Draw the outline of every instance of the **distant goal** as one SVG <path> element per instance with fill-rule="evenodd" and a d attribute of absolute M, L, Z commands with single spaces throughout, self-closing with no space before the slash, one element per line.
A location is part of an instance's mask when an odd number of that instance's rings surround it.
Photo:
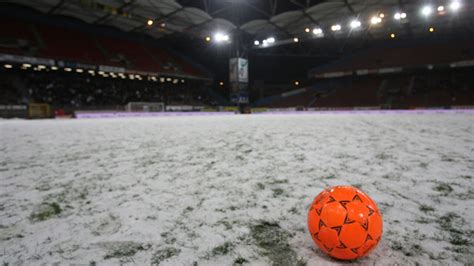
<path fill-rule="evenodd" d="M 125 108 L 127 112 L 164 112 L 165 110 L 165 106 L 163 102 L 129 102 L 126 106 Z"/>

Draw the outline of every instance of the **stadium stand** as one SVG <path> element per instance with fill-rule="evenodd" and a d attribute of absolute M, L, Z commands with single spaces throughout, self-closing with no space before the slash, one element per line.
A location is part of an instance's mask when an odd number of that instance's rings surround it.
<path fill-rule="evenodd" d="M 95 65 L 104 65 L 118 67 L 123 67 L 130 70 L 185 75 L 202 78 L 209 76 L 187 60 L 160 47 L 154 46 L 148 43 L 129 40 L 123 38 L 97 35 L 76 29 L 46 24 L 36 24 L 8 18 L 2 18 L 0 23 L 9 26 L 0 28 L 0 53 L 31 56 L 61 60 L 69 60 L 81 63 Z"/>

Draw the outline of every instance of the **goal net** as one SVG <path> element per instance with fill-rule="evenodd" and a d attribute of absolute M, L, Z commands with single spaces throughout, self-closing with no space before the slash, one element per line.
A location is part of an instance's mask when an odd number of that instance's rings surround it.
<path fill-rule="evenodd" d="M 163 112 L 165 111 L 165 107 L 164 103 L 160 102 L 129 102 L 126 106 L 126 108 L 125 108 L 127 112 Z"/>

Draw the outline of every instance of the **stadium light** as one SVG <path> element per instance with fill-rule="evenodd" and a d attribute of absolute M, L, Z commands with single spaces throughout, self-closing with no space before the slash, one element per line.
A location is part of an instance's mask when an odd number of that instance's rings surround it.
<path fill-rule="evenodd" d="M 305 32 L 308 33 L 310 32 L 310 29 L 309 28 L 305 28 Z"/>
<path fill-rule="evenodd" d="M 210 42 L 211 41 L 211 37 L 210 36 L 206 36 L 205 40 L 207 41 L 205 42 Z"/>
<path fill-rule="evenodd" d="M 10 64 L 4 64 L 4 68 L 10 69 L 14 67 Z"/>
<path fill-rule="evenodd" d="M 297 86 L 300 84 L 299 81 L 294 81 L 294 85 Z"/>
<path fill-rule="evenodd" d="M 31 64 L 25 63 L 23 64 L 22 65 L 23 68 L 28 68 L 32 66 Z"/>
<path fill-rule="evenodd" d="M 396 20 L 400 20 L 401 18 L 401 13 L 397 12 L 396 14 L 395 12 L 394 19 Z"/>
<path fill-rule="evenodd" d="M 341 29 L 341 25 L 337 24 L 338 25 L 332 25 L 331 28 L 332 31 L 340 31 Z"/>
<path fill-rule="evenodd" d="M 149 19 L 147 22 L 147 24 L 148 26 L 152 26 L 154 22 L 153 20 Z"/>
<path fill-rule="evenodd" d="M 400 16 L 401 19 L 405 19 L 407 16 L 408 15 L 404 12 L 403 11 L 400 15 Z"/>
<path fill-rule="evenodd" d="M 275 43 L 275 38 L 274 37 L 270 37 L 266 39 L 267 41 L 267 43 L 271 44 Z"/>
<path fill-rule="evenodd" d="M 63 69 L 65 70 L 63 71 L 70 72 L 72 71 L 72 69 L 67 67 Z"/>
<path fill-rule="evenodd" d="M 378 24 L 382 22 L 382 19 L 380 17 L 376 16 L 375 16 L 371 18 L 371 24 L 374 25 Z"/>
<path fill-rule="evenodd" d="M 51 70 L 55 71 L 59 69 L 58 68 L 57 66 L 51 66 Z"/>
<path fill-rule="evenodd" d="M 219 84 L 220 86 L 224 86 L 224 82 L 222 81 L 220 81 Z"/>
<path fill-rule="evenodd" d="M 429 30 L 430 33 L 432 33 L 436 30 L 435 29 L 434 27 L 430 27 Z"/>
<path fill-rule="evenodd" d="M 214 40 L 219 43 L 224 42 L 228 42 L 230 38 L 229 39 L 229 35 L 222 33 L 219 32 L 214 35 Z"/>
<path fill-rule="evenodd" d="M 380 18 L 384 18 L 385 17 L 384 13 L 380 13 L 379 16 Z"/>
<path fill-rule="evenodd" d="M 77 70 L 76 68 L 76 72 L 79 73 L 83 73 L 83 69 L 78 68 Z"/>
<path fill-rule="evenodd" d="M 256 41 L 255 39 L 254 44 L 256 46 L 260 45 L 260 43 L 257 39 Z"/>
<path fill-rule="evenodd" d="M 361 26 L 361 22 L 357 20 L 353 20 L 352 22 L 351 20 L 350 27 L 353 29 L 355 29 Z"/>
<path fill-rule="evenodd" d="M 456 11 L 460 9 L 461 5 L 460 1 L 456 0 L 455 0 L 451 2 L 450 6 L 449 6 L 452 11 Z"/>
<path fill-rule="evenodd" d="M 396 36 L 394 33 L 391 33 L 390 36 L 390 38 L 394 39 Z"/>
<path fill-rule="evenodd" d="M 295 37 L 294 39 L 293 37 L 293 41 L 296 43 L 299 42 L 299 38 Z"/>
<path fill-rule="evenodd" d="M 445 9 L 445 7 L 441 5 L 437 7 L 437 11 L 439 12 L 443 12 Z"/>
<path fill-rule="evenodd" d="M 323 30 L 320 28 L 314 28 L 312 32 L 314 33 L 312 34 L 319 36 L 323 35 Z"/>
<path fill-rule="evenodd" d="M 424 6 L 421 11 L 422 14 L 427 17 L 428 16 L 432 13 L 432 7 L 428 5 L 426 6 Z"/>

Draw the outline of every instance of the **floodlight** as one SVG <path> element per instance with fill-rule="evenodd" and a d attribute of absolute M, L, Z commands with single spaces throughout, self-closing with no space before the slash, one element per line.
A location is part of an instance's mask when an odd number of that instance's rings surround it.
<path fill-rule="evenodd" d="M 371 18 L 371 24 L 375 25 L 381 23 L 382 21 L 383 20 L 379 17 L 375 16 Z"/>
<path fill-rule="evenodd" d="M 275 38 L 274 37 L 270 37 L 268 38 L 267 39 L 267 43 L 271 44 L 275 42 Z"/>
<path fill-rule="evenodd" d="M 455 0 L 451 2 L 450 6 L 449 6 L 451 10 L 456 11 L 461 7 L 461 5 L 460 1 L 456 0 Z"/>
<path fill-rule="evenodd" d="M 314 28 L 312 32 L 313 32 L 314 35 L 322 35 L 323 33 L 322 29 L 320 28 Z"/>
<path fill-rule="evenodd" d="M 76 68 L 76 72 L 79 73 L 83 73 L 83 69 L 78 68 L 77 70 Z"/>
<path fill-rule="evenodd" d="M 51 70 L 55 70 L 54 71 L 58 70 L 58 67 L 56 66 L 51 66 Z"/>
<path fill-rule="evenodd" d="M 445 9 L 445 7 L 441 5 L 442 6 L 438 6 L 437 11 L 439 12 L 443 12 Z"/>
<path fill-rule="evenodd" d="M 147 22 L 147 24 L 148 26 L 152 26 L 154 22 L 153 20 L 149 19 Z"/>
<path fill-rule="evenodd" d="M 350 27 L 353 29 L 357 28 L 361 26 L 361 22 L 357 20 L 353 20 L 352 22 L 351 20 Z"/>
<path fill-rule="evenodd" d="M 230 40 L 229 35 L 222 33 L 216 33 L 214 36 L 214 40 L 217 42 L 226 42 Z"/>
<path fill-rule="evenodd" d="M 403 19 L 405 19 L 407 16 L 407 14 L 403 12 L 400 14 L 400 18 Z"/>
<path fill-rule="evenodd" d="M 258 46 L 259 44 L 260 46 L 260 42 L 257 40 L 255 40 L 254 43 L 254 45 Z"/>
<path fill-rule="evenodd" d="M 309 28 L 305 28 L 305 32 L 309 33 L 310 31 L 310 29 Z"/>
<path fill-rule="evenodd" d="M 293 38 L 294 43 L 295 42 L 299 42 L 299 38 L 295 38 L 297 37 Z"/>
<path fill-rule="evenodd" d="M 6 64 L 5 63 L 4 68 L 11 69 L 13 66 L 10 64 Z"/>
<path fill-rule="evenodd" d="M 208 36 L 205 38 L 206 42 L 210 42 L 211 41 L 211 37 L 209 36 Z"/>
<path fill-rule="evenodd" d="M 331 30 L 333 31 L 337 31 L 341 30 L 341 25 L 338 24 L 336 25 L 331 26 Z"/>
<path fill-rule="evenodd" d="M 432 12 L 432 7 L 430 6 L 424 6 L 421 11 L 421 13 L 425 16 L 429 16 Z"/>

